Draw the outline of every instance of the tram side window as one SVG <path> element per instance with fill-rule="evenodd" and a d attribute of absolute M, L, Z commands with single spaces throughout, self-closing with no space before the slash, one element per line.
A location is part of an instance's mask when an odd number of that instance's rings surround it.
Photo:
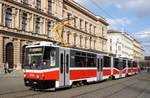
<path fill-rule="evenodd" d="M 52 49 L 50 55 L 50 66 L 52 67 L 56 66 L 56 50 L 54 49 Z"/>
<path fill-rule="evenodd" d="M 133 67 L 137 67 L 137 62 L 133 62 Z"/>
<path fill-rule="evenodd" d="M 101 59 L 101 64 L 100 62 L 101 66 L 101 72 L 103 69 L 104 61 L 105 60 Z"/>
<path fill-rule="evenodd" d="M 96 67 L 96 59 L 94 58 L 87 58 L 87 67 Z"/>
<path fill-rule="evenodd" d="M 110 57 L 104 56 L 104 67 L 111 67 L 111 61 Z"/>
<path fill-rule="evenodd" d="M 56 65 L 56 49 L 48 47 L 45 47 L 45 49 L 43 57 L 43 62 L 46 63 L 46 66 L 53 67 L 57 66 Z"/>
<path fill-rule="evenodd" d="M 121 60 L 119 60 L 118 69 L 121 70 L 123 69 L 123 61 Z"/>
<path fill-rule="evenodd" d="M 114 66 L 115 68 L 119 68 L 119 59 L 115 58 L 114 59 Z"/>
<path fill-rule="evenodd" d="M 123 60 L 122 65 L 124 69 L 126 66 L 126 60 Z"/>
<path fill-rule="evenodd" d="M 49 67 L 50 63 L 50 54 L 51 48 L 49 47 L 45 47 L 44 51 L 43 60 L 43 64 L 42 68 L 49 68 L 50 66 Z"/>
<path fill-rule="evenodd" d="M 61 52 L 60 64 L 60 72 L 63 73 L 63 63 L 64 57 L 63 59 L 64 56 Z"/>
<path fill-rule="evenodd" d="M 67 53 L 66 58 L 66 65 L 67 69 L 66 67 L 66 73 L 70 72 L 69 71 L 69 55 Z"/>
<path fill-rule="evenodd" d="M 74 67 L 85 67 L 86 65 L 86 57 L 76 56 L 75 57 L 75 63 Z"/>
<path fill-rule="evenodd" d="M 128 67 L 132 67 L 131 61 L 128 61 Z"/>

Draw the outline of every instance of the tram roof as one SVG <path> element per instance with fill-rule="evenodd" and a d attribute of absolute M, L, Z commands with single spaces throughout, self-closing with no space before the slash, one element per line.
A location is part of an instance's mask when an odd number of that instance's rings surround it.
<path fill-rule="evenodd" d="M 60 46 L 53 44 L 55 43 L 43 41 L 38 41 L 40 42 L 34 42 L 26 47 L 27 48 L 35 47 L 46 46 L 58 47 Z"/>
<path fill-rule="evenodd" d="M 37 42 L 34 42 L 26 47 L 27 48 L 37 47 L 46 46 L 56 47 L 69 49 L 72 50 L 80 51 L 81 52 L 85 52 L 97 54 L 103 55 L 107 56 L 109 54 L 106 52 L 104 52 L 91 49 L 84 49 L 75 47 L 71 47 L 65 48 L 67 47 L 62 47 L 58 45 L 51 42 L 41 41 Z"/>

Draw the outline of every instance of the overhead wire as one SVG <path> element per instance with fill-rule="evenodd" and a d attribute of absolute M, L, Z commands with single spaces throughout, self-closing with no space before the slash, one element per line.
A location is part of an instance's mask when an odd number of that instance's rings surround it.
<path fill-rule="evenodd" d="M 90 2 L 100 10 L 107 16 L 110 18 L 115 20 L 115 18 L 110 14 L 102 7 L 101 7 L 99 2 L 98 4 L 95 0 L 89 0 Z M 118 25 L 120 29 L 124 29 L 123 25 L 124 27 L 124 24 L 122 24 L 120 25 Z M 120 24 L 120 22 L 116 21 L 118 24 Z M 124 32 L 124 30 L 121 31 Z M 100 0 L 98 1 L 100 2 Z"/>

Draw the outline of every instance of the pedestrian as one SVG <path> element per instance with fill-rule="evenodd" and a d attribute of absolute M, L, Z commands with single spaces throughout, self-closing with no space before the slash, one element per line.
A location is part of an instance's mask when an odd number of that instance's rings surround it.
<path fill-rule="evenodd" d="M 9 73 L 9 66 L 7 61 L 4 65 L 5 74 Z"/>

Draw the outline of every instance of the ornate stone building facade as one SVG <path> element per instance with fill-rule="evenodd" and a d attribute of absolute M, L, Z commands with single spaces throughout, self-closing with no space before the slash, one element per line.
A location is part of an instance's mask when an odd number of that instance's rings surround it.
<path fill-rule="evenodd" d="M 125 32 L 122 32 L 114 30 L 108 30 L 108 39 L 107 43 L 108 45 L 108 49 L 109 53 L 113 54 L 117 57 L 127 58 L 137 61 L 143 60 L 143 51 L 144 51 L 142 46 L 141 43 L 140 43 L 134 38 L 132 36 Z"/>
<path fill-rule="evenodd" d="M 94 14 L 86 9 L 75 2 L 71 0 L 0 0 L 0 64 L 1 68 L 3 67 L 4 63 L 8 62 L 10 68 L 19 67 L 17 68 L 21 67 L 21 66 L 24 61 L 24 56 L 25 46 L 34 41 L 50 41 L 55 42 L 59 41 L 55 34 L 51 32 L 52 27 L 58 22 L 64 19 L 72 17 L 75 19 L 69 23 L 71 24 L 67 26 L 66 26 L 63 31 L 62 35 L 67 43 L 71 46 L 79 48 L 96 50 L 105 53 L 107 52 L 106 46 L 107 36 L 107 27 L 108 23 L 102 18 Z"/>
<path fill-rule="evenodd" d="M 138 42 L 135 38 L 133 42 L 133 48 L 134 46 L 133 51 L 133 56 L 134 60 L 139 61 L 143 61 L 144 59 L 144 51 L 142 46 L 140 42 Z"/>

